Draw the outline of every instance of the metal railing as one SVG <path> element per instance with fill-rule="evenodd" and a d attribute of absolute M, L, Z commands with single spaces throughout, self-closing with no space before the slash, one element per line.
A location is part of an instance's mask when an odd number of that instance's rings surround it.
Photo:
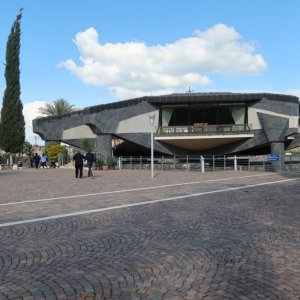
<path fill-rule="evenodd" d="M 272 161 L 268 161 L 268 155 L 256 156 L 235 156 L 231 155 L 227 156 L 212 156 L 190 155 L 182 156 L 176 155 L 174 156 L 154 156 L 154 169 L 164 171 L 195 171 L 202 172 L 225 171 L 233 170 L 238 171 L 250 171 L 271 172 L 275 172 Z M 123 169 L 150 170 L 151 166 L 151 156 L 123 156 L 119 158 L 119 168 Z M 285 156 L 284 169 L 281 171 L 300 171 L 300 154 L 297 155 Z"/>
<path fill-rule="evenodd" d="M 251 133 L 251 126 L 247 124 L 237 124 L 215 125 L 209 125 L 205 123 L 197 123 L 191 126 L 159 126 L 157 129 L 156 136 L 160 137 L 161 136 L 171 136 L 194 135 L 205 135 L 230 134 L 234 134 Z"/>

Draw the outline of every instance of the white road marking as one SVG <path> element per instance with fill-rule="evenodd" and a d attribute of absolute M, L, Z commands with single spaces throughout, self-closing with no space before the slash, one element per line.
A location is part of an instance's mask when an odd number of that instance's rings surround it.
<path fill-rule="evenodd" d="M 24 224 L 49 220 L 68 217 L 76 216 L 94 213 L 112 210 L 125 208 L 144 205 L 157 203 L 176 200 L 195 197 L 200 196 L 225 192 L 232 191 L 260 186 L 269 185 L 279 183 L 287 182 L 291 181 L 300 180 L 300 177 L 296 178 L 288 179 L 283 180 L 268 182 L 249 185 L 229 188 L 211 191 L 199 193 L 180 196 L 161 199 L 152 200 L 129 204 L 120 205 L 109 207 L 97 209 L 82 211 L 75 212 L 45 217 L 31 219 L 4 223 L 0 224 L 0 227 L 6 227 L 8 226 Z"/>
<path fill-rule="evenodd" d="M 147 190 L 170 187 L 177 186 L 189 185 L 206 183 L 213 182 L 230 180 L 234 180 L 248 178 L 262 176 L 266 176 L 273 175 L 273 173 L 267 173 L 265 174 L 251 175 L 240 177 L 233 177 L 229 178 L 217 179 L 202 181 L 183 183 L 174 184 L 158 186 L 154 186 L 141 188 L 126 189 L 117 191 L 99 192 L 100 193 L 84 194 L 78 195 L 66 196 L 51 198 L 37 199 L 33 200 L 29 200 L 14 202 L 1 203 L 0 206 L 11 206 L 19 204 L 33 203 L 38 202 L 42 202 L 53 201 L 63 199 L 81 198 L 86 197 L 101 195 L 112 194 L 117 193 L 132 192 L 136 191 Z"/>

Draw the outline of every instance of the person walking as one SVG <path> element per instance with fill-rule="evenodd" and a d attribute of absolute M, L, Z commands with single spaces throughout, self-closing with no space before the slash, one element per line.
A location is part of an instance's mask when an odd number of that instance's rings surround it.
<path fill-rule="evenodd" d="M 81 151 L 77 151 L 77 152 L 73 157 L 73 161 L 75 161 L 75 177 L 78 178 L 78 174 L 79 172 L 79 177 L 82 178 L 83 176 L 83 161 L 85 158 L 86 157 L 79 152 Z"/>
<path fill-rule="evenodd" d="M 40 160 L 40 156 L 36 153 L 35 154 L 33 157 L 33 161 L 36 169 L 38 169 L 39 164 Z"/>
<path fill-rule="evenodd" d="M 88 178 L 89 176 L 92 180 L 94 178 L 92 170 L 92 166 L 95 159 L 95 158 L 94 154 L 89 151 L 88 151 L 85 156 L 86 162 L 87 160 L 88 174 Z"/>
<path fill-rule="evenodd" d="M 45 166 L 47 169 L 47 161 L 48 159 L 45 153 L 43 153 L 41 158 L 40 159 L 41 166 L 44 168 Z"/>

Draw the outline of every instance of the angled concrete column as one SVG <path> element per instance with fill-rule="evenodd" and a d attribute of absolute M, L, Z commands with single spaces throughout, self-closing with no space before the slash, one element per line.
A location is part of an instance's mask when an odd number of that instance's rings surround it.
<path fill-rule="evenodd" d="M 279 172 L 284 170 L 284 160 L 285 156 L 284 149 L 284 143 L 282 142 L 275 142 L 271 143 L 271 154 L 280 156 L 278 161 L 272 161 L 272 165 L 274 169 L 275 172 Z"/>
<path fill-rule="evenodd" d="M 112 135 L 110 134 L 97 134 L 96 145 L 97 148 L 96 151 L 98 153 L 105 159 L 108 157 L 112 156 Z"/>

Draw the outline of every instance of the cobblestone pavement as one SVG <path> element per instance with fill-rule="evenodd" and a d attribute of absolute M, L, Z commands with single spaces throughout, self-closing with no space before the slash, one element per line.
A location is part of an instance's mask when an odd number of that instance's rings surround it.
<path fill-rule="evenodd" d="M 158 172 L 152 181 L 149 171 L 95 171 L 95 178 L 75 179 L 73 170 L 60 169 L 31 170 L 0 171 L 0 299 L 28 300 L 99 299 L 162 299 L 173 300 L 188 299 L 300 299 L 300 174 L 272 174 L 241 172 L 190 173 L 186 172 Z"/>

